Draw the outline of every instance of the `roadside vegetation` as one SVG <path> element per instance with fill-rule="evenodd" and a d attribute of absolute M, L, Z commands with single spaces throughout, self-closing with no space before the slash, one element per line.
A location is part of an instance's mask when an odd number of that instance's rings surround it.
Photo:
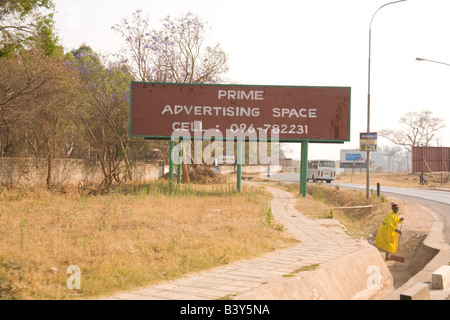
<path fill-rule="evenodd" d="M 337 219 L 346 229 L 349 234 L 356 238 L 372 239 L 376 234 L 379 226 L 390 209 L 390 202 L 383 196 L 377 197 L 374 193 L 367 200 L 365 192 L 342 189 L 338 186 L 331 186 L 319 183 L 308 185 L 308 193 L 306 198 L 299 197 L 296 208 L 301 212 L 315 219 Z M 299 183 L 277 183 L 277 185 L 298 196 Z M 361 206 L 372 206 L 367 208 L 347 208 L 350 207 L 359 207 Z M 347 209 L 339 209 L 343 207 Z"/>
<path fill-rule="evenodd" d="M 379 182 L 383 186 L 403 187 L 424 188 L 430 188 L 437 187 L 450 188 L 450 182 L 446 173 L 442 174 L 438 173 L 433 176 L 428 173 L 428 183 L 425 185 L 419 185 L 420 179 L 418 174 L 398 173 L 388 172 L 382 173 L 372 172 L 370 176 L 372 186 Z M 337 178 L 337 182 L 361 184 L 366 184 L 366 175 L 365 170 L 361 172 L 347 172 L 340 174 Z"/>
<path fill-rule="evenodd" d="M 117 291 L 133 289 L 180 277 L 185 274 L 222 265 L 246 258 L 253 258 L 274 250 L 287 247 L 297 242 L 274 223 L 268 203 L 270 197 L 262 188 L 244 187 L 241 194 L 237 193 L 235 186 L 227 184 L 211 185 L 182 185 L 171 192 L 167 181 L 156 181 L 149 184 L 124 184 L 113 189 L 107 194 L 93 196 L 82 190 L 51 191 L 45 188 L 31 189 L 20 188 L 0 190 L 0 299 L 83 299 L 111 294 Z M 78 266 L 81 272 L 81 289 L 68 290 L 67 281 L 70 276 L 67 272 L 68 266 Z"/>

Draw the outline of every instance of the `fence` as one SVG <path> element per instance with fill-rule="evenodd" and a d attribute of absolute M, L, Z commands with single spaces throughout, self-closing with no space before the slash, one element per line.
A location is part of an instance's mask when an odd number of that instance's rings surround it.
<path fill-rule="evenodd" d="M 419 173 L 426 172 L 450 172 L 450 147 L 412 147 L 412 156 L 413 172 Z"/>

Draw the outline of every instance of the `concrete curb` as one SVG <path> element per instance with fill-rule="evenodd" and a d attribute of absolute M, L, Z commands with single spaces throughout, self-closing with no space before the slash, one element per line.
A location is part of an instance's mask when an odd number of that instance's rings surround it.
<path fill-rule="evenodd" d="M 363 300 L 380 299 L 393 290 L 392 280 L 392 276 L 389 271 L 376 248 L 369 247 L 340 258 L 335 259 L 324 264 L 317 270 L 311 272 L 307 271 L 301 272 L 292 278 L 288 278 L 268 284 L 255 290 L 239 296 L 235 299 L 250 300 Z"/>

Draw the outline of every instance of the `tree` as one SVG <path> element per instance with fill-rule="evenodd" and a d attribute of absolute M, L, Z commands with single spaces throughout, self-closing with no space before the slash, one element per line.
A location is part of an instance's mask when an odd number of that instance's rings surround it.
<path fill-rule="evenodd" d="M 137 10 L 132 15 L 131 22 L 126 19 L 112 27 L 126 42 L 120 54 L 121 61 L 125 64 L 135 80 L 142 81 L 172 82 L 181 83 L 219 83 L 222 76 L 228 71 L 227 56 L 218 44 L 211 46 L 205 46 L 207 29 L 206 23 L 191 13 L 187 13 L 184 17 L 173 19 L 169 16 L 162 20 L 162 30 L 150 30 L 149 20 L 142 16 L 142 10 Z"/>
<path fill-rule="evenodd" d="M 118 57 L 127 68 L 135 80 L 140 81 L 187 83 L 220 83 L 224 74 L 228 71 L 227 56 L 218 44 L 211 46 L 206 45 L 207 24 L 192 13 L 188 13 L 182 17 L 173 19 L 169 16 L 162 20 L 162 28 L 158 30 L 151 30 L 149 20 L 142 16 L 142 10 L 137 10 L 132 15 L 131 20 L 124 19 L 112 27 L 126 42 Z M 167 142 L 154 141 L 156 149 L 167 150 Z M 189 181 L 188 166 L 183 162 L 183 179 Z"/>
<path fill-rule="evenodd" d="M 406 130 L 399 130 L 385 129 L 380 131 L 379 135 L 387 139 L 396 145 L 401 146 L 411 153 L 412 147 L 425 146 L 429 146 L 441 129 L 445 128 L 445 121 L 440 118 L 432 116 L 432 112 L 428 110 L 425 110 L 421 112 L 409 112 L 399 119 L 400 124 L 406 126 Z"/>
<path fill-rule="evenodd" d="M 33 48 L 39 48 L 43 50 L 47 56 L 53 55 L 58 51 L 57 38 L 54 32 L 54 26 L 53 13 L 54 5 L 51 0 L 0 0 L 0 57 L 10 57 L 15 53 Z"/>
<path fill-rule="evenodd" d="M 4 72 L 0 80 L 0 141 L 1 149 L 0 155 L 4 156 L 15 151 L 15 155 L 28 155 L 28 147 L 31 147 L 33 154 L 35 158 L 45 157 L 47 161 L 47 174 L 46 183 L 50 187 L 52 176 L 52 160 L 55 156 L 56 148 L 57 127 L 63 115 L 64 105 L 71 90 L 72 75 L 63 63 L 61 55 L 50 57 L 43 54 L 41 50 L 36 49 L 16 54 L 12 58 L 0 57 L 0 69 Z"/>
<path fill-rule="evenodd" d="M 381 147 L 381 145 L 379 148 L 383 155 L 387 158 L 388 164 L 388 172 L 392 172 L 394 171 L 393 169 L 394 167 L 392 161 L 398 158 L 402 151 L 402 147 L 400 146 L 385 146 Z"/>
<path fill-rule="evenodd" d="M 114 181 L 120 181 L 120 162 L 124 161 L 127 175 L 130 181 L 132 177 L 128 154 L 129 149 L 128 122 L 129 86 L 131 77 L 120 64 L 110 64 L 107 68 L 103 63 L 101 57 L 95 53 L 88 46 L 84 45 L 80 48 L 66 55 L 66 62 L 72 69 L 79 80 L 79 95 L 73 99 L 71 105 L 67 109 L 73 122 L 82 134 L 85 140 L 96 154 L 105 179 L 99 188 L 108 189 Z"/>

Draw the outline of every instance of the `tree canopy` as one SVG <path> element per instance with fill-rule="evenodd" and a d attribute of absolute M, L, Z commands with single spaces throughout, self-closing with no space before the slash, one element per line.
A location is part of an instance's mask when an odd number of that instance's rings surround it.
<path fill-rule="evenodd" d="M 0 0 L 0 57 L 10 57 L 15 53 L 37 47 L 44 51 L 45 54 L 49 56 L 55 54 L 58 48 L 57 37 L 55 33 L 53 15 L 54 5 L 51 0 Z"/>
<path fill-rule="evenodd" d="M 176 18 L 165 17 L 161 30 L 151 29 L 148 20 L 143 18 L 141 9 L 135 12 L 131 21 L 125 20 L 113 27 L 126 42 L 116 59 L 107 59 L 94 51 L 87 43 L 66 53 L 59 44 L 54 27 L 53 14 L 54 6 L 52 0 L 0 0 L 0 67 L 2 74 L 0 81 L 0 157 L 27 157 L 46 158 L 48 166 L 46 183 L 50 187 L 52 183 L 52 163 L 54 158 L 81 158 L 98 161 L 103 172 L 104 180 L 100 187 L 107 189 L 113 183 L 122 179 L 131 179 L 132 161 L 148 160 L 151 148 L 162 150 L 162 157 L 169 157 L 168 143 L 128 137 L 130 82 L 134 80 L 149 81 L 212 83 L 218 82 L 227 70 L 227 56 L 218 44 L 211 46 L 206 45 L 206 22 L 191 14 Z"/>
<path fill-rule="evenodd" d="M 385 129 L 380 131 L 379 135 L 387 139 L 395 144 L 404 148 L 409 151 L 411 151 L 413 147 L 426 146 L 430 146 L 437 137 L 441 129 L 445 128 L 445 121 L 438 117 L 434 117 L 432 111 L 425 110 L 420 112 L 414 111 L 406 113 L 398 122 L 406 128 L 403 130 L 399 130 Z"/>
<path fill-rule="evenodd" d="M 218 43 L 212 46 L 206 45 L 207 37 L 207 23 L 191 13 L 178 18 L 167 17 L 163 19 L 161 29 L 151 29 L 149 20 L 143 16 L 142 10 L 137 10 L 132 15 L 131 19 L 124 19 L 112 27 L 124 40 L 124 44 L 119 56 L 122 61 L 137 81 L 173 82 L 180 83 L 218 83 L 223 75 L 228 71 L 227 56 Z"/>

